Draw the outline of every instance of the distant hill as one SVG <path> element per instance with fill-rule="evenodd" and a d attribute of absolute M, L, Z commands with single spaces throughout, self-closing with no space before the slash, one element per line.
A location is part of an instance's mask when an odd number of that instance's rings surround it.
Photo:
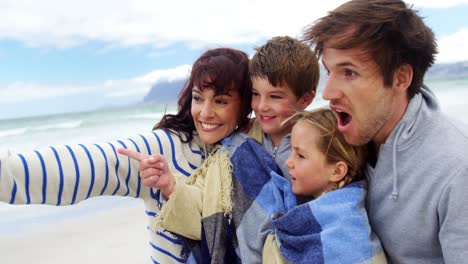
<path fill-rule="evenodd" d="M 185 84 L 186 79 L 178 79 L 180 80 L 175 80 L 171 82 L 169 81 L 161 81 L 156 83 L 152 85 L 150 92 L 144 97 L 143 102 L 146 103 L 169 103 L 177 101 L 178 94 Z"/>
<path fill-rule="evenodd" d="M 457 78 L 468 77 L 468 61 L 463 61 L 465 62 L 461 62 L 446 64 L 436 64 L 429 69 L 427 74 L 426 75 L 427 79 L 434 79 Z"/>

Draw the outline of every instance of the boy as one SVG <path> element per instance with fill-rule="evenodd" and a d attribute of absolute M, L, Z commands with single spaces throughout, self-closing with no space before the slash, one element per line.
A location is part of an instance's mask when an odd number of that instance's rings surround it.
<path fill-rule="evenodd" d="M 256 117 L 255 123 L 249 134 L 261 142 L 263 146 L 274 158 L 286 178 L 291 180 L 285 164 L 290 152 L 290 136 L 291 126 L 282 126 L 283 122 L 297 112 L 305 109 L 314 99 L 319 78 L 319 68 L 318 61 L 315 55 L 307 45 L 293 38 L 285 36 L 286 37 L 274 37 L 265 44 L 257 49 L 249 64 L 249 71 L 251 75 L 253 88 L 252 99 L 252 108 Z M 263 132 L 260 136 L 258 127 Z"/>
<path fill-rule="evenodd" d="M 319 79 L 319 67 L 318 60 L 313 51 L 304 43 L 296 39 L 286 36 L 272 38 L 265 44 L 257 49 L 249 64 L 249 71 L 251 75 L 253 88 L 251 105 L 256 117 L 248 135 L 260 142 L 267 152 L 271 154 L 285 177 L 290 180 L 285 163 L 290 153 L 290 137 L 291 125 L 282 126 L 282 123 L 298 111 L 302 111 L 314 100 Z M 142 160 L 140 169 L 144 185 L 156 188 L 160 188 L 157 184 L 161 172 L 155 174 L 153 169 L 159 166 L 155 159 Z"/>

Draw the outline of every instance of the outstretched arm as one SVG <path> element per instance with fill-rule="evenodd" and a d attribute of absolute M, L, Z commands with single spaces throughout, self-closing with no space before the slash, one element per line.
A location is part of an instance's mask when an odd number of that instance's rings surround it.
<path fill-rule="evenodd" d="M 119 158 L 115 150 L 119 142 L 90 145 L 69 145 L 55 146 L 22 153 L 11 153 L 1 159 L 2 164 L 0 180 L 0 196 L 2 201 L 14 204 L 36 204 L 67 205 L 74 204 L 91 197 L 102 195 L 134 195 L 138 185 L 137 178 L 133 182 L 130 164 L 126 161 Z"/>
<path fill-rule="evenodd" d="M 195 145 L 183 144 L 176 135 L 163 130 L 158 130 L 126 139 L 108 143 L 53 146 L 47 148 L 21 153 L 12 153 L 0 156 L 0 201 L 13 204 L 35 204 L 68 205 L 77 203 L 91 197 L 109 195 L 141 198 L 146 200 L 152 197 L 159 201 L 159 196 L 150 189 L 142 185 L 139 173 L 139 162 L 117 153 L 117 148 L 127 148 L 146 155 L 161 154 L 166 158 L 173 172 L 187 176 L 201 163 L 202 157 Z"/>

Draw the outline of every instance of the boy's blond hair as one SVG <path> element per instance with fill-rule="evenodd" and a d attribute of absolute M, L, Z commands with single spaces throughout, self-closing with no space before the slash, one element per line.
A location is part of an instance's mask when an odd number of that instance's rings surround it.
<path fill-rule="evenodd" d="M 327 163 L 335 163 L 339 161 L 344 161 L 348 167 L 347 175 L 339 182 L 336 188 L 340 188 L 355 180 L 361 179 L 363 174 L 363 170 L 367 160 L 367 146 L 355 146 L 348 144 L 341 133 L 337 130 L 337 121 L 335 116 L 331 110 L 327 108 L 321 108 L 310 111 L 305 111 L 299 112 L 290 117 L 286 122 L 289 123 L 294 123 L 303 122 L 312 126 L 319 130 L 321 136 L 318 142 L 316 142 L 319 149 L 325 156 Z"/>
<path fill-rule="evenodd" d="M 252 77 L 266 78 L 273 87 L 286 85 L 291 89 L 298 99 L 308 92 L 316 92 L 319 79 L 319 66 L 317 57 L 308 45 L 296 39 L 286 36 L 272 38 L 265 44 L 257 48 L 255 54 L 250 61 L 249 66 L 249 71 Z"/>

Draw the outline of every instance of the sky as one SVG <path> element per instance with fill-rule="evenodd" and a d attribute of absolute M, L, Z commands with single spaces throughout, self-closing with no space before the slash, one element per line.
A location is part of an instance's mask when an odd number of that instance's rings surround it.
<path fill-rule="evenodd" d="M 310 0 L 281 1 L 273 0 L 239 0 L 235 1 L 195 0 L 191 1 L 133 0 L 0 0 L 0 119 L 6 119 L 78 111 L 88 111 L 104 107 L 131 104 L 141 101 L 154 83 L 186 77 L 191 65 L 196 58 L 208 48 L 223 47 L 238 48 L 252 55 L 255 47 L 261 45 L 272 37 L 282 35 L 300 37 L 304 28 L 315 20 L 344 2 L 335 0 L 322 1 Z M 468 60 L 468 0 L 413 0 L 406 3 L 412 3 L 435 33 L 439 48 L 437 63 L 449 63 Z"/>

